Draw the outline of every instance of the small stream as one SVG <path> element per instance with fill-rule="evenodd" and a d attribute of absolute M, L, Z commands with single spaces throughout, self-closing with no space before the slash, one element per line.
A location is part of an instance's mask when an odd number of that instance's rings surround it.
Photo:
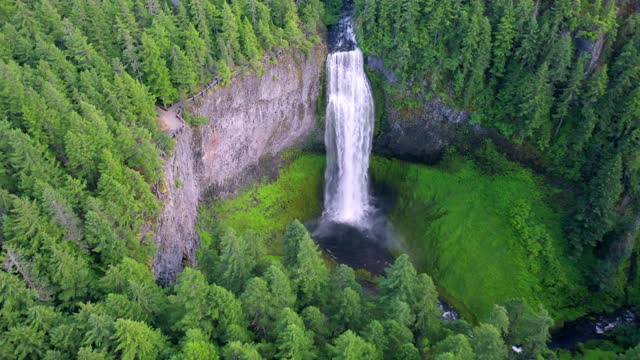
<path fill-rule="evenodd" d="M 578 343 L 584 343 L 591 340 L 597 340 L 606 339 L 606 335 L 622 324 L 629 324 L 634 323 L 640 326 L 640 317 L 635 312 L 628 308 L 624 308 L 612 313 L 606 314 L 598 314 L 585 316 L 572 321 L 567 322 L 560 328 L 551 331 L 551 340 L 548 346 L 552 349 L 560 348 L 563 349 L 575 349 Z"/>

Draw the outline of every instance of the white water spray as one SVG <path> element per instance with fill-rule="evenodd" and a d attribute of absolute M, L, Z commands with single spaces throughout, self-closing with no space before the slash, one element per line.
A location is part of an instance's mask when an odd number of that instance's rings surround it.
<path fill-rule="evenodd" d="M 369 83 L 363 68 L 364 64 L 362 53 L 356 46 L 354 50 L 330 53 L 327 60 L 328 93 L 326 119 L 325 143 L 327 154 L 327 166 L 325 174 L 325 218 L 334 222 L 345 223 L 360 227 L 366 227 L 367 216 L 371 209 L 368 187 L 368 171 L 374 123 L 374 104 Z M 349 40 L 355 42 L 350 22 L 347 26 Z"/>

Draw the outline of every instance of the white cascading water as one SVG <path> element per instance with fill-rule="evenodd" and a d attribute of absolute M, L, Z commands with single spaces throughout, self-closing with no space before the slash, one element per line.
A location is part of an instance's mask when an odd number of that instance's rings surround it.
<path fill-rule="evenodd" d="M 374 123 L 374 104 L 369 83 L 364 70 L 363 54 L 355 45 L 355 39 L 353 35 L 351 19 L 346 19 L 348 41 L 353 42 L 355 48 L 350 51 L 340 51 L 329 54 L 326 66 L 328 82 L 325 141 L 327 156 L 327 166 L 325 174 L 325 218 L 334 222 L 345 223 L 360 227 L 366 226 L 367 216 L 371 209 L 368 187 L 368 171 Z"/>

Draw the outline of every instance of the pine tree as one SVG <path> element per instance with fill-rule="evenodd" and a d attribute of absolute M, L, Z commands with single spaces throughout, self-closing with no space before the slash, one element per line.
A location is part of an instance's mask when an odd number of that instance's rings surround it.
<path fill-rule="evenodd" d="M 455 356 L 452 358 L 459 360 L 470 360 L 474 359 L 474 353 L 468 339 L 465 335 L 461 334 L 457 334 L 455 335 L 451 335 L 446 338 L 435 345 L 433 349 L 434 354 L 441 354 L 450 353 Z"/>
<path fill-rule="evenodd" d="M 5 63 L 4 61 L 0 60 L 0 118 L 6 119 L 15 124 L 16 124 L 22 113 L 23 104 L 25 101 L 25 92 L 26 90 L 23 85 L 22 76 L 22 72 L 20 68 L 16 63 L 12 62 Z"/>
<path fill-rule="evenodd" d="M 26 287 L 26 282 L 21 280 L 18 276 L 9 272 L 10 268 L 5 271 L 0 272 L 0 320 L 0 329 L 3 333 L 11 326 L 17 325 L 24 313 L 35 303 L 37 295 L 33 290 Z M 5 266 L 9 264 L 11 260 L 10 250 L 8 250 L 6 255 L 3 255 Z"/>
<path fill-rule="evenodd" d="M 232 359 L 255 360 L 262 360 L 263 358 L 260 354 L 256 349 L 254 345 L 249 343 L 243 343 L 236 341 L 227 344 L 223 350 L 223 359 Z"/>
<path fill-rule="evenodd" d="M 313 306 L 308 306 L 302 310 L 301 314 L 305 327 L 314 334 L 314 342 L 317 346 L 321 346 L 325 343 L 330 331 L 326 317 L 317 307 Z"/>
<path fill-rule="evenodd" d="M 71 205 L 65 198 L 65 194 L 60 191 L 55 190 L 48 185 L 44 185 L 44 189 L 42 192 L 42 204 L 45 212 L 50 216 L 54 223 L 64 230 L 64 240 L 75 242 L 81 246 L 80 241 L 82 234 L 82 225 L 77 215 L 75 214 Z"/>
<path fill-rule="evenodd" d="M 296 296 L 294 292 L 294 289 L 288 276 L 278 265 L 272 265 L 266 270 L 264 278 L 267 282 L 269 290 L 271 294 L 272 304 L 271 306 L 273 310 L 279 311 L 284 308 L 293 306 L 296 302 Z"/>
<path fill-rule="evenodd" d="M 523 83 L 522 94 L 522 101 L 519 106 L 519 110 L 518 114 L 522 119 L 522 123 L 520 133 L 523 139 L 528 138 L 534 139 L 540 149 L 544 149 L 548 146 L 551 134 L 550 119 L 553 100 L 553 95 L 548 64 L 544 63 L 532 78 Z"/>
<path fill-rule="evenodd" d="M 245 238 L 236 236 L 232 229 L 228 229 L 222 233 L 220 246 L 221 250 L 217 273 L 218 275 L 218 281 L 221 285 L 235 293 L 239 293 L 242 289 L 243 285 L 250 276 L 256 264 L 249 251 L 249 244 L 245 242 Z"/>
<path fill-rule="evenodd" d="M 219 358 L 217 349 L 215 345 L 209 342 L 207 337 L 199 329 L 188 329 L 182 341 L 180 352 L 175 357 L 176 360 L 190 360 L 207 359 L 216 360 Z"/>
<path fill-rule="evenodd" d="M 218 319 L 219 315 L 219 309 L 211 307 L 209 296 L 209 287 L 203 275 L 198 271 L 187 267 L 180 275 L 175 289 L 176 295 L 170 299 L 177 306 L 181 314 L 178 321 L 174 324 L 174 328 L 185 332 L 189 329 L 198 329 L 203 332 L 206 336 L 211 337 L 214 332 L 214 321 Z"/>
<path fill-rule="evenodd" d="M 66 246 L 57 244 L 52 247 L 51 262 L 49 268 L 52 281 L 58 288 L 57 299 L 64 303 L 69 304 L 84 300 L 90 295 L 90 288 L 94 279 L 86 258 L 81 254 L 75 254 Z"/>
<path fill-rule="evenodd" d="M 244 291 L 240 297 L 244 311 L 254 332 L 264 338 L 269 334 L 273 327 L 272 309 L 270 305 L 272 301 L 271 295 L 269 292 L 267 282 L 260 278 L 256 277 L 247 281 Z"/>
<path fill-rule="evenodd" d="M 493 47 L 493 63 L 492 72 L 494 76 L 501 77 L 504 75 L 505 65 L 510 55 L 516 35 L 515 26 L 515 21 L 513 11 L 513 5 L 511 0 L 506 0 L 503 8 L 503 12 L 494 34 Z"/>
<path fill-rule="evenodd" d="M 116 319 L 126 319 L 146 324 L 150 319 L 140 305 L 128 298 L 126 295 L 112 293 L 107 295 L 98 305 L 101 312 L 108 315 L 110 317 Z"/>
<path fill-rule="evenodd" d="M 383 324 L 385 330 L 386 338 L 384 341 L 386 342 L 384 357 L 387 358 L 395 358 L 396 355 L 400 353 L 400 348 L 405 344 L 413 342 L 413 335 L 410 329 L 395 320 L 386 320 Z M 376 345 L 376 342 L 369 338 L 368 340 Z"/>
<path fill-rule="evenodd" d="M 574 64 L 573 53 L 574 55 L 573 40 L 569 34 L 560 35 L 560 36 L 552 42 L 551 47 L 547 56 L 547 62 L 553 64 L 550 68 L 550 81 L 554 84 L 566 81 L 569 74 L 569 69 L 573 62 Z"/>
<path fill-rule="evenodd" d="M 460 77 L 465 79 L 463 83 L 458 81 L 456 91 L 460 96 L 464 94 L 467 104 L 470 104 L 471 100 L 475 98 L 483 86 L 484 80 L 484 73 L 490 64 L 491 50 L 490 32 L 491 30 L 489 22 L 484 14 L 484 8 L 481 2 L 477 0 L 471 3 L 471 9 L 462 13 L 468 16 L 462 20 L 465 27 L 464 34 L 460 49 L 461 55 L 460 64 L 461 62 Z"/>
<path fill-rule="evenodd" d="M 188 2 L 189 6 L 189 12 L 191 16 L 191 21 L 195 26 L 199 34 L 200 39 L 209 47 L 212 43 L 210 33 L 211 29 L 211 25 L 208 21 L 207 13 L 209 2 L 206 0 L 193 0 Z"/>
<path fill-rule="evenodd" d="M 498 330 L 491 325 L 485 324 L 481 324 L 473 330 L 473 335 L 470 340 L 471 346 L 475 355 L 475 359 L 482 360 L 496 360 L 505 359 L 507 356 L 507 348 Z"/>
<path fill-rule="evenodd" d="M 384 301 L 400 300 L 412 304 L 414 303 L 416 286 L 417 285 L 416 278 L 417 274 L 407 255 L 403 254 L 397 258 L 393 264 L 385 269 L 385 276 L 380 282 L 379 286 L 381 294 L 381 300 Z"/>
<path fill-rule="evenodd" d="M 539 49 L 538 45 L 539 41 L 539 27 L 537 19 L 537 14 L 534 13 L 530 14 L 526 14 L 527 18 L 525 25 L 524 31 L 520 45 L 516 50 L 516 55 L 522 65 L 526 68 L 532 68 L 536 65 Z"/>
<path fill-rule="evenodd" d="M 332 318 L 340 330 L 341 331 L 345 329 L 355 329 L 359 328 L 361 323 L 363 312 L 362 306 L 363 306 L 360 294 L 350 288 L 346 288 L 334 294 L 335 299 L 331 302 L 335 303 L 331 312 Z"/>
<path fill-rule="evenodd" d="M 104 311 L 102 306 L 90 303 L 80 304 L 80 310 L 74 316 L 78 329 L 82 335 L 82 344 L 93 349 L 94 348 L 99 351 L 106 351 L 115 348 L 114 338 L 115 330 L 115 319 Z"/>
<path fill-rule="evenodd" d="M 63 20 L 63 25 L 66 34 L 65 39 L 66 51 L 78 66 L 80 70 L 87 70 L 93 67 L 100 71 L 104 71 L 108 68 L 107 64 L 102 57 L 100 57 L 92 45 L 88 42 L 86 37 L 67 19 Z"/>
<path fill-rule="evenodd" d="M 505 336 L 508 334 L 509 326 L 509 319 L 507 310 L 504 306 L 498 305 L 494 305 L 485 322 L 490 325 L 494 327 L 500 332 L 501 336 Z"/>
<path fill-rule="evenodd" d="M 297 255 L 300 247 L 300 243 L 301 243 L 307 240 L 304 238 L 309 236 L 304 226 L 298 220 L 294 220 L 288 227 L 286 233 L 284 237 L 284 252 L 283 265 L 288 268 L 292 267 L 296 263 L 297 259 Z"/>
<path fill-rule="evenodd" d="M 388 340 L 383 325 L 377 320 L 372 320 L 367 326 L 361 334 L 362 338 L 366 341 L 374 345 L 377 351 L 376 358 L 381 358 L 386 353 L 388 344 Z"/>
<path fill-rule="evenodd" d="M 234 341 L 246 342 L 250 339 L 251 335 L 248 329 L 248 322 L 242 308 L 241 302 L 230 292 L 224 288 L 216 285 L 211 285 L 209 295 L 208 304 L 213 310 L 218 312 L 219 316 L 217 320 L 214 333 L 214 337 L 224 343 Z"/>
<path fill-rule="evenodd" d="M 182 50 L 175 45 L 171 51 L 172 58 L 171 63 L 171 78 L 181 98 L 190 94 L 197 84 L 198 79 L 198 75 L 193 67 L 192 63 Z"/>
<path fill-rule="evenodd" d="M 116 332 L 114 336 L 117 343 L 116 349 L 123 358 L 127 360 L 140 359 L 154 359 L 166 349 L 165 337 L 157 330 L 153 330 L 143 323 L 124 319 L 118 319 L 115 323 Z"/>
<path fill-rule="evenodd" d="M 442 310 L 439 305 L 437 291 L 431 278 L 427 275 L 423 273 L 417 276 L 416 297 L 416 301 L 413 306 L 413 310 L 416 316 L 415 329 L 418 333 L 429 338 L 437 338 L 441 333 L 441 328 Z"/>
<path fill-rule="evenodd" d="M 352 268 L 344 264 L 340 264 L 332 273 L 331 276 L 330 283 L 333 288 L 332 292 L 337 292 L 344 289 L 349 288 L 353 290 L 358 294 L 362 294 L 362 287 L 356 280 L 355 274 Z"/>
<path fill-rule="evenodd" d="M 221 84 L 224 86 L 229 84 L 231 80 L 231 70 L 227 64 L 226 60 L 222 59 L 220 59 L 217 64 L 218 77 L 221 79 Z"/>
<path fill-rule="evenodd" d="M 145 82 L 149 87 L 152 93 L 156 96 L 165 104 L 169 104 L 176 99 L 177 93 L 171 84 L 170 77 L 170 73 L 160 48 L 153 36 L 146 32 L 142 35 L 141 42 L 141 48 L 140 53 L 142 57 L 141 68 L 144 74 Z"/>
<path fill-rule="evenodd" d="M 277 350 L 277 357 L 281 359 L 287 359 L 291 360 L 298 359 L 302 360 L 309 359 L 314 359 L 316 356 L 313 346 L 313 340 L 309 333 L 305 330 L 303 322 L 295 312 L 289 308 L 285 308 L 282 312 L 276 328 L 277 338 L 276 342 Z"/>
<path fill-rule="evenodd" d="M 220 23 L 221 21 L 221 31 L 219 35 L 218 40 L 221 45 L 221 49 L 220 50 L 223 57 L 228 63 L 244 64 L 244 58 L 241 51 L 239 36 L 239 29 L 240 25 L 237 17 L 233 12 L 228 3 L 225 0 L 222 4 Z"/>
<path fill-rule="evenodd" d="M 334 359 L 354 360 L 361 359 L 370 359 L 372 360 L 379 359 L 379 354 L 376 349 L 375 346 L 363 340 L 357 335 L 350 330 L 347 330 L 334 341 L 334 345 L 330 347 L 331 358 Z"/>
<path fill-rule="evenodd" d="M 184 42 L 185 53 L 186 57 L 191 64 L 192 71 L 196 72 L 196 83 L 204 83 L 209 80 L 210 72 L 213 66 L 213 60 L 207 48 L 207 45 L 204 40 L 199 37 L 197 31 L 191 23 L 184 34 L 185 39 Z"/>
<path fill-rule="evenodd" d="M 588 182 L 578 201 L 576 208 L 568 223 L 566 223 L 568 233 L 571 243 L 578 254 L 586 247 L 591 247 L 602 241 L 602 237 L 612 228 L 615 218 L 615 206 L 623 190 L 623 186 L 621 182 L 622 174 L 622 161 L 619 154 L 610 159 L 605 159 L 599 165 L 595 174 Z"/>
<path fill-rule="evenodd" d="M 398 352 L 393 358 L 399 360 L 419 360 L 420 358 L 420 353 L 418 349 L 411 343 L 404 343 L 400 348 Z"/>
<path fill-rule="evenodd" d="M 326 286 L 329 276 L 328 270 L 321 256 L 317 246 L 310 237 L 302 225 L 295 223 L 291 225 L 295 228 L 295 235 L 288 233 L 286 238 L 285 253 L 285 261 L 292 261 L 288 258 L 293 250 L 295 253 L 295 261 L 289 266 L 292 280 L 298 290 L 298 298 L 302 304 L 307 305 L 312 304 L 316 304 L 323 301 Z"/>
<path fill-rule="evenodd" d="M 90 211 L 86 214 L 85 223 L 85 240 L 92 250 L 100 255 L 100 261 L 104 266 L 115 265 L 126 253 L 125 245 L 114 231 L 113 226 L 106 218 L 97 211 Z"/>
<path fill-rule="evenodd" d="M 523 300 L 513 300 L 505 304 L 509 315 L 509 337 L 506 339 L 508 343 L 515 343 L 522 344 L 526 356 L 535 357 L 543 351 L 549 338 L 549 328 L 552 324 L 552 320 L 547 311 L 540 306 L 538 312 L 534 312 Z"/>
<path fill-rule="evenodd" d="M 13 207 L 8 215 L 3 222 L 3 234 L 7 244 L 15 248 L 21 249 L 26 256 L 35 256 L 41 249 L 51 244 L 61 237 L 61 230 L 51 224 L 49 218 L 43 215 L 39 206 L 33 201 L 27 199 L 14 197 L 13 200 Z"/>
<path fill-rule="evenodd" d="M 273 29 L 275 26 L 272 22 L 271 17 L 270 10 L 268 6 L 260 2 L 257 2 L 257 25 L 255 25 L 256 34 L 260 41 L 263 49 L 267 50 L 271 50 L 276 46 L 277 42 L 274 33 Z"/>
<path fill-rule="evenodd" d="M 553 116 L 557 121 L 557 125 L 554 133 L 554 137 L 556 136 L 562 127 L 564 121 L 567 117 L 571 108 L 575 105 L 579 98 L 584 78 L 584 69 L 586 58 L 584 57 L 579 57 L 572 70 L 567 83 L 557 105 Z"/>
<path fill-rule="evenodd" d="M 39 331 L 33 327 L 21 324 L 22 325 L 15 326 L 6 331 L 0 341 L 0 355 L 7 358 L 25 359 L 34 358 L 42 358 L 47 350 L 45 334 L 43 331 Z"/>
<path fill-rule="evenodd" d="M 242 21 L 240 25 L 240 41 L 242 45 L 242 49 L 245 56 L 248 61 L 251 62 L 258 60 L 261 56 L 262 52 L 252 26 L 247 17 L 245 17 Z"/>

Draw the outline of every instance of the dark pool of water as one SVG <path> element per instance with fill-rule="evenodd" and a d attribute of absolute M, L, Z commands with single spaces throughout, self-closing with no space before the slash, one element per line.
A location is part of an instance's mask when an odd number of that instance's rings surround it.
<path fill-rule="evenodd" d="M 346 264 L 355 269 L 364 269 L 373 274 L 378 276 L 384 274 L 384 269 L 394 261 L 394 257 L 389 250 L 389 240 L 386 229 L 382 228 L 363 229 L 347 224 L 328 222 L 319 219 L 306 225 L 312 236 L 319 246 L 337 262 Z"/>

